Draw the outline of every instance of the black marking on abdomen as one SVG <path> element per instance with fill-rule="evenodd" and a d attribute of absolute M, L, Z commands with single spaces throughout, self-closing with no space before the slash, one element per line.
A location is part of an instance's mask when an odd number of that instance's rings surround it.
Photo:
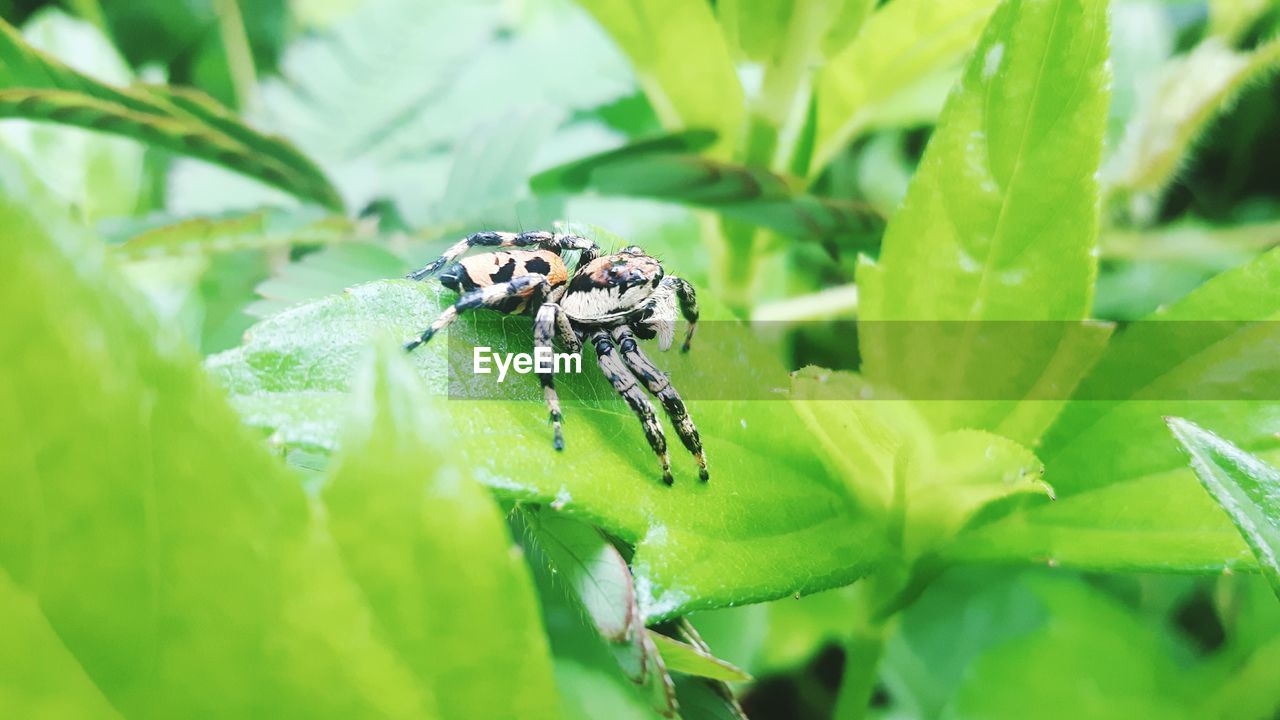
<path fill-rule="evenodd" d="M 525 262 L 525 270 L 530 273 L 546 275 L 550 275 L 551 271 L 551 266 L 548 261 L 540 257 L 535 256 Z"/>
<path fill-rule="evenodd" d="M 509 281 L 513 278 L 517 264 L 515 259 L 511 258 L 497 270 L 489 275 L 494 284 Z"/>

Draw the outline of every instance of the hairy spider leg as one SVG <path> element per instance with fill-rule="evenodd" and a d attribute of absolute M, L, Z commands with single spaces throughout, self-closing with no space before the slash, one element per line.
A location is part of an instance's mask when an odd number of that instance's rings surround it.
<path fill-rule="evenodd" d="M 494 307 L 511 298 L 527 295 L 532 291 L 544 295 L 550 291 L 550 285 L 546 276 L 539 274 L 531 274 L 518 277 L 508 282 L 495 284 L 464 293 L 455 304 L 441 313 L 419 337 L 405 345 L 405 350 L 410 351 L 427 342 L 437 333 L 454 322 L 462 312 L 483 307 Z"/>
<path fill-rule="evenodd" d="M 667 276 L 663 281 L 664 285 L 673 286 L 676 292 L 682 314 L 687 323 L 687 332 L 680 351 L 688 353 L 699 317 L 699 310 L 695 291 L 692 285 L 678 276 Z"/>
<path fill-rule="evenodd" d="M 670 463 L 666 445 L 666 439 L 653 407 L 648 398 L 624 363 L 617 355 L 608 331 L 602 329 L 591 333 L 591 341 L 595 348 L 599 366 L 618 394 L 623 397 L 642 423 L 646 437 L 653 451 L 658 458 L 662 473 L 662 482 L 669 486 L 674 482 L 670 469 Z"/>
<path fill-rule="evenodd" d="M 564 316 L 562 309 L 554 303 L 548 302 L 541 305 L 536 314 L 534 324 L 534 349 L 541 347 L 551 348 L 553 339 L 557 331 L 557 318 Z M 564 450 L 564 441 L 562 433 L 562 413 L 557 393 L 554 386 L 554 372 L 536 372 L 543 389 L 544 397 L 549 410 L 550 421 L 553 427 L 553 445 L 556 450 Z"/>
<path fill-rule="evenodd" d="M 706 456 L 703 450 L 698 430 L 693 422 L 681 397 L 666 375 L 642 352 L 630 328 L 622 325 L 612 329 L 612 339 L 621 353 L 623 360 L 634 376 L 642 382 L 649 391 L 659 399 L 685 447 L 694 457 L 699 466 L 699 478 L 705 483 L 709 478 Z"/>
<path fill-rule="evenodd" d="M 598 246 L 591 240 L 576 235 L 554 233 L 543 231 L 517 233 L 490 231 L 486 231 L 473 234 L 456 243 L 445 251 L 440 258 L 409 274 L 407 278 L 420 281 L 432 275 L 447 263 L 457 258 L 473 247 L 525 247 L 536 246 L 543 249 L 556 251 L 581 250 L 578 267 L 597 258 L 600 253 Z"/>

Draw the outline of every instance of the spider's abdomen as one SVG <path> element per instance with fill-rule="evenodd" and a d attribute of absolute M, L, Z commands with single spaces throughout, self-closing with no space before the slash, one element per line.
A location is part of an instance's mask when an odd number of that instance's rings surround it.
<path fill-rule="evenodd" d="M 439 276 L 441 284 L 460 293 L 504 282 L 529 274 L 544 274 L 553 287 L 562 284 L 568 277 L 567 269 L 559 255 L 548 250 L 491 252 L 466 258 L 444 269 Z"/>
<path fill-rule="evenodd" d="M 571 318 L 585 321 L 615 319 L 635 309 L 654 292 L 662 280 L 664 272 L 657 260 L 644 254 L 637 248 L 630 248 L 621 252 L 599 258 L 579 269 L 570 280 L 567 290 L 559 304 Z"/>

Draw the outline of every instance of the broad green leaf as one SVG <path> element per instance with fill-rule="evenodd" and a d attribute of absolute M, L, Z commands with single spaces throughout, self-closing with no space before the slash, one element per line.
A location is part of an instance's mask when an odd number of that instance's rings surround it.
<path fill-rule="evenodd" d="M 982 592 L 976 597 L 948 605 L 932 604 L 935 617 L 912 616 L 930 623 L 925 632 L 916 632 L 909 647 L 920 670 L 935 675 L 933 692 L 942 691 L 940 717 L 951 719 L 1006 717 L 1093 718 L 1130 718 L 1138 716 L 1190 717 L 1186 674 L 1172 658 L 1172 648 L 1158 626 L 1084 583 L 1041 575 L 1027 575 L 1001 592 Z M 956 630 L 972 624 L 985 631 L 956 636 Z"/>
<path fill-rule="evenodd" d="M 319 298 L 357 284 L 375 279 L 403 275 L 411 269 L 405 260 L 391 251 L 386 244 L 370 242 L 352 242 L 329 246 L 282 267 L 270 278 L 257 285 L 256 290 L 262 299 L 249 306 L 245 312 L 257 318 L 268 317 L 302 302 Z"/>
<path fill-rule="evenodd" d="M 47 185 L 74 206 L 85 219 L 90 221 L 133 213 L 139 207 L 144 177 L 143 147 L 131 140 L 59 125 L 10 121 L 0 124 L 0 138 L 21 155 Z M 129 67 L 98 29 L 88 23 L 68 16 L 51 6 L 35 14 L 22 28 L 23 38 L 38 50 L 60 57 L 62 61 L 102 82 L 122 84 L 133 80 Z"/>
<path fill-rule="evenodd" d="M 128 136 L 166 149 L 227 167 L 304 198 L 332 208 L 340 208 L 342 203 L 322 173 L 311 162 L 283 140 L 266 136 L 248 127 L 211 99 L 191 90 L 176 91 L 158 87 L 117 88 L 99 82 L 30 47 L 7 22 L 0 26 L 0 116 L 48 121 Z"/>
<path fill-rule="evenodd" d="M 243 430 L 220 392 L 198 368 L 195 355 L 169 333 L 161 333 L 107 261 L 99 243 L 89 241 L 10 159 L 0 160 L 0 226 L 7 241 L 0 245 L 0 298 L 25 309 L 3 326 L 0 380 L 0 482 L 11 501 L 0 505 L 0 564 L 18 594 L 25 594 L 95 688 L 121 716 L 249 715 L 335 717 L 370 714 L 394 717 L 433 717 L 433 701 L 382 638 L 370 633 L 373 617 L 295 478 Z M 0 647 L 22 647 L 7 624 Z M 48 678 L 72 691 L 76 677 Z M 39 708 L 26 706 L 11 714 L 26 718 Z"/>
<path fill-rule="evenodd" d="M 996 2 L 992 0 L 897 0 L 879 7 L 862 25 L 856 37 L 823 67 L 816 84 L 817 120 L 813 168 L 820 170 L 846 145 L 874 122 L 879 111 L 912 88 L 956 64 L 972 49 Z"/>
<path fill-rule="evenodd" d="M 708 4 L 681 0 L 579 0 L 579 4 L 594 17 L 629 58 L 645 93 L 663 125 L 669 129 L 710 128 L 717 132 L 718 141 L 714 155 L 723 157 L 734 149 L 743 116 L 743 93 L 723 35 Z"/>
<path fill-rule="evenodd" d="M 1276 387 L 1275 334 L 1280 308 L 1280 252 L 1275 250 L 1222 274 L 1181 301 L 1122 332 L 1077 392 L 1082 399 L 1070 402 L 1044 441 L 1039 454 L 1046 462 L 1046 478 L 1060 498 L 1053 505 L 1025 510 L 976 532 L 957 553 L 986 560 L 1039 560 L 1085 568 L 1206 572 L 1256 566 L 1256 562 L 1228 520 L 1219 513 L 1185 465 L 1185 458 L 1161 418 L 1176 415 L 1232 436 L 1246 450 L 1275 461 L 1280 444 L 1280 403 L 1270 400 Z M 1196 400 L 1193 391 L 1210 392 L 1209 399 Z"/>
<path fill-rule="evenodd" d="M 729 682 L 745 682 L 751 680 L 751 676 L 729 663 L 704 652 L 699 648 L 653 631 L 647 631 L 661 655 L 668 670 L 694 676 Z"/>
<path fill-rule="evenodd" d="M 713 209 L 725 216 L 770 229 L 784 235 L 856 251 L 872 251 L 876 247 L 884 220 L 875 209 L 862 203 L 816 196 L 804 192 L 796 181 L 759 168 L 731 164 L 684 152 L 683 148 L 699 147 L 709 136 L 695 131 L 648 139 L 544 171 L 529 180 L 534 192 L 576 192 L 591 191 L 606 195 L 649 197 Z"/>
<path fill-rule="evenodd" d="M 532 376 L 509 377 L 502 387 L 504 400 L 467 401 L 461 398 L 443 404 L 458 457 L 502 497 L 557 504 L 567 516 L 591 522 L 637 547 L 632 562 L 641 613 L 649 623 L 696 609 L 750 602 L 842 585 L 861 576 L 882 559 L 886 547 L 870 521 L 851 508 L 843 489 L 824 472 L 809 439 L 789 409 L 775 400 L 687 401 L 710 457 L 711 482 L 699 484 L 691 458 L 673 446 L 674 488 L 661 486 L 655 461 L 636 420 L 602 376 L 588 350 L 583 374 L 562 375 L 556 384 L 565 407 L 565 453 L 553 451 L 540 388 Z M 209 365 L 249 424 L 272 431 L 285 444 L 327 450 L 337 445 L 333 416 L 345 403 L 356 359 L 374 334 L 388 332 L 397 339 L 416 336 L 455 297 L 434 282 L 385 281 L 372 283 L 281 313 L 250 330 L 244 347 L 210 358 Z M 471 376 L 471 346 L 484 345 L 499 351 L 526 352 L 531 346 L 529 320 L 523 316 L 486 324 L 480 312 L 461 320 L 445 335 L 415 352 L 413 359 L 434 394 L 446 394 L 450 377 L 494 390 L 493 376 Z M 786 388 L 786 374 L 767 353 L 742 362 L 743 345 L 728 334 L 705 332 L 688 355 L 651 353 L 679 386 L 694 375 L 747 387 Z M 704 317 L 725 316 L 705 298 Z"/>
<path fill-rule="evenodd" d="M 862 507 L 887 518 L 885 522 L 908 564 L 937 551 L 993 503 L 1008 501 L 1021 494 L 1052 497 L 1052 490 L 1041 481 L 1042 465 L 1030 451 L 1005 437 L 969 429 L 939 433 L 931 431 L 912 403 L 884 396 L 872 385 L 853 373 L 807 368 L 793 377 L 791 397 L 795 408 L 825 450 L 824 457 Z"/>
<path fill-rule="evenodd" d="M 1116 154 L 1107 164 L 1104 175 L 1109 193 L 1127 195 L 1131 212 L 1141 220 L 1149 219 L 1158 212 L 1159 196 L 1174 177 L 1194 144 L 1210 124 L 1249 83 L 1258 81 L 1280 68 L 1280 40 L 1273 40 L 1251 51 L 1237 52 L 1218 38 L 1209 38 L 1185 55 L 1169 61 L 1147 92 L 1139 109 L 1132 119 Z"/>
<path fill-rule="evenodd" d="M 358 382 L 342 452 L 328 476 L 322 495 L 332 533 L 348 568 L 368 600 L 382 632 L 424 683 L 433 689 L 443 717 L 557 717 L 550 660 L 527 567 L 514 546 L 490 493 L 453 460 L 430 400 L 398 347 L 383 343 Z"/>
<path fill-rule="evenodd" d="M 1029 633 L 1044 625 L 1048 614 L 1044 605 L 1024 581 L 1008 572 L 981 568 L 971 568 L 961 572 L 947 573 L 931 584 L 920 597 L 899 615 L 897 630 L 886 639 L 880 666 L 880 678 L 900 708 L 910 716 L 939 718 L 964 680 L 969 666 L 988 649 Z"/>
<path fill-rule="evenodd" d="M 1260 566 L 1276 593 L 1280 596 L 1280 471 L 1210 432 L 1180 418 L 1170 418 L 1166 420 L 1174 435 L 1191 457 L 1191 465 L 1202 485 L 1227 513 L 1256 556 Z"/>
<path fill-rule="evenodd" d="M 1107 110 L 1107 35 L 1105 3 L 1098 0 L 1011 0 L 998 9 L 944 111 L 902 205 L 887 227 L 879 262 L 864 261 L 858 268 L 860 340 L 866 378 L 914 397 L 957 397 L 949 393 L 971 389 L 981 401 L 929 404 L 923 411 L 940 430 L 968 427 L 992 430 L 1026 444 L 1035 442 L 1058 410 L 1060 402 L 1092 363 L 1108 330 L 1102 327 L 1070 325 L 1088 314 L 1096 268 L 1094 253 L 1098 220 L 1097 170 Z M 999 321 L 1030 321 L 1017 353 L 1007 348 Z M 875 321 L 954 321 L 913 326 Z M 1044 398 L 1033 405 L 1020 405 L 1018 399 L 1033 395 Z"/>
<path fill-rule="evenodd" d="M 359 4 L 341 22 L 290 43 L 277 76 L 263 78 L 258 102 L 246 115 L 255 126 L 290 138 L 333 177 L 349 207 L 361 208 L 377 200 L 391 199 L 414 225 L 441 225 L 464 220 L 510 226 L 528 215 L 514 212 L 515 196 L 488 203 L 503 186 L 521 188 L 530 171 L 529 159 L 555 149 L 545 135 L 546 126 L 558 127 L 578 111 L 586 111 L 635 93 L 635 81 L 624 58 L 586 13 L 570 3 L 538 3 L 536 8 L 490 0 L 371 0 Z M 170 208 L 188 214 L 205 214 L 279 203 L 264 188 L 210 168 L 183 163 L 174 168 Z M 575 136 L 574 154 L 602 147 L 597 136 L 592 143 Z M 554 160 L 571 157 L 562 147 Z M 448 216 L 460 210 L 468 217 Z"/>
<path fill-rule="evenodd" d="M 0 647 L 0 715 L 8 717 L 54 718 L 65 717 L 118 719 L 122 717 L 97 687 L 51 625 L 33 596 L 16 587 L 5 571 L 0 568 L 0 635 L 5 641 Z"/>

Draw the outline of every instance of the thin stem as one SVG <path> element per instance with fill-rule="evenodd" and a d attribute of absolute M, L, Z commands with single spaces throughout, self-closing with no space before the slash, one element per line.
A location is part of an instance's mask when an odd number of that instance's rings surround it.
<path fill-rule="evenodd" d="M 861 720 L 867 716 L 878 676 L 878 668 L 886 642 L 887 626 L 883 623 L 877 623 L 858 628 L 845 642 L 845 667 L 833 716 L 838 720 Z"/>
<path fill-rule="evenodd" d="M 256 84 L 256 70 L 242 15 L 237 0 L 215 0 L 215 6 L 233 88 L 238 108 L 242 113 L 248 111 L 253 104 Z"/>
<path fill-rule="evenodd" d="M 1187 226 L 1149 229 L 1141 231 L 1125 230 L 1104 231 L 1099 240 L 1100 256 L 1107 259 L 1161 261 L 1195 260 L 1231 253 L 1253 253 L 1280 245 L 1280 222 L 1272 221 L 1224 228 Z"/>
<path fill-rule="evenodd" d="M 786 299 L 759 306 L 752 316 L 753 321 L 780 322 L 792 322 L 839 317 L 848 317 L 856 314 L 859 298 L 857 285 L 845 285 L 825 289 L 811 294 Z"/>

